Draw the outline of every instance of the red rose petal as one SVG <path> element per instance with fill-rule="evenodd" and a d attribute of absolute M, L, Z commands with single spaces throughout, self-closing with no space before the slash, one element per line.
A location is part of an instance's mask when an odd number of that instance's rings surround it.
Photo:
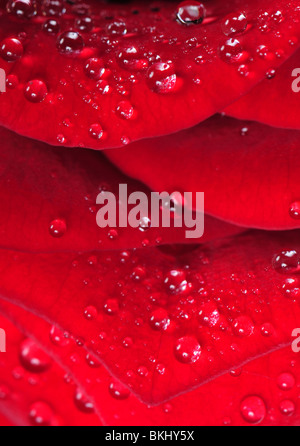
<path fill-rule="evenodd" d="M 300 375 L 300 364 L 297 354 L 293 352 L 290 346 L 269 354 L 218 378 L 202 386 L 198 389 L 175 398 L 167 403 L 152 407 L 147 406 L 138 400 L 130 391 L 114 378 L 89 354 L 71 338 L 67 338 L 64 344 L 57 343 L 53 337 L 49 337 L 49 332 L 53 332 L 48 323 L 34 315 L 1 300 L 0 308 L 26 332 L 34 336 L 58 364 L 63 364 L 69 375 L 72 373 L 89 394 L 93 395 L 93 401 L 105 424 L 122 426 L 137 425 L 187 425 L 191 426 L 216 425 L 246 425 L 257 424 L 255 419 L 263 426 L 299 425 L 298 389 L 297 385 Z M 3 411 L 9 405 L 9 397 L 0 406 Z M 51 374 L 54 368 L 50 368 L 46 375 Z M 292 382 L 288 389 L 284 384 Z M 10 423 L 3 419 L 5 425 Z M 54 399 L 57 393 L 53 392 Z"/>
<path fill-rule="evenodd" d="M 263 81 L 259 84 L 249 93 L 225 109 L 225 113 L 231 116 L 241 119 L 253 120 L 268 124 L 273 126 L 294 129 L 300 129 L 300 88 L 300 68 L 299 59 L 300 53 L 298 50 L 294 55 L 277 70 L 274 77 Z"/>
<path fill-rule="evenodd" d="M 98 262 L 91 267 L 88 260 L 90 255 L 56 254 L 36 255 L 2 251 L 0 262 L 1 285 L 0 290 L 2 296 L 57 324 L 73 336 L 100 360 L 111 372 L 144 401 L 151 403 L 159 403 L 202 384 L 255 358 L 292 342 L 292 331 L 296 328 L 299 317 L 297 278 L 300 261 L 299 232 L 267 234 L 259 231 L 248 234 L 210 244 L 186 254 L 174 256 L 152 248 L 130 252 L 123 254 L 111 252 L 96 255 Z M 164 322 L 160 324 L 152 324 L 160 319 Z"/>
<path fill-rule="evenodd" d="M 56 4 L 55 9 L 45 3 L 37 7 L 30 3 L 26 10 L 8 4 L 7 11 L 3 1 L 0 22 L 0 44 L 1 66 L 7 73 L 7 91 L 0 96 L 0 123 L 21 134 L 53 144 L 99 148 L 116 147 L 141 138 L 166 134 L 192 126 L 221 110 L 245 93 L 286 60 L 299 46 L 299 18 L 298 1 L 292 0 L 288 4 L 283 0 L 265 0 L 262 8 L 261 0 L 253 0 L 248 6 L 241 0 L 230 2 L 215 0 L 207 4 L 206 19 L 193 24 L 186 15 L 187 24 L 183 24 L 182 15 L 174 2 L 158 2 L 154 10 L 148 2 L 110 3 L 91 0 L 74 4 Z M 270 59 L 261 59 L 257 53 L 258 46 L 267 46 L 274 56 Z M 281 58 L 275 57 L 279 51 Z"/>
<path fill-rule="evenodd" d="M 0 246 L 4 247 L 28 251 L 56 252 L 61 251 L 82 251 L 130 248 L 169 243 L 183 243 L 187 241 L 195 243 L 195 239 L 185 239 L 186 228 L 153 228 L 144 230 L 143 226 L 136 228 L 99 229 L 96 222 L 96 216 L 100 206 L 96 205 L 96 198 L 101 190 L 109 190 L 119 196 L 119 184 L 128 184 L 128 194 L 138 191 L 146 193 L 150 202 L 150 191 L 143 185 L 123 175 L 100 153 L 79 149 L 74 151 L 64 148 L 53 148 L 44 144 L 18 136 L 0 127 L 1 150 L 0 157 L 0 199 L 1 203 L 0 224 Z M 239 233 L 242 229 L 207 216 L 205 220 L 205 234 L 199 241 L 204 242 L 217 238 Z"/>
<path fill-rule="evenodd" d="M 88 414 L 77 408 L 74 398 L 77 390 L 77 386 L 70 376 L 68 384 L 63 369 L 48 356 L 48 367 L 44 370 L 33 370 L 30 366 L 30 362 L 25 363 L 20 360 L 24 343 L 29 341 L 20 331 L 1 315 L 0 322 L 1 329 L 5 330 L 7 342 L 7 352 L 1 354 L 0 368 L 1 372 L 0 395 L 0 410 L 4 417 L 9 419 L 13 424 L 25 426 L 30 425 L 38 426 L 81 425 L 101 425 L 99 418 L 95 413 Z M 45 357 L 46 353 L 41 350 L 34 341 L 30 341 L 31 348 L 28 355 L 33 364 L 38 360 L 41 355 Z M 7 421 L 1 420 L 3 424 L 7 425 Z"/>
<path fill-rule="evenodd" d="M 298 205 L 300 198 L 300 151 L 298 131 L 276 129 L 255 123 L 216 116 L 194 128 L 177 134 L 132 144 L 125 153 L 120 150 L 107 151 L 106 155 L 127 174 L 142 181 L 154 190 L 204 191 L 205 195 L 205 211 L 209 214 L 235 224 L 266 229 L 288 229 L 299 228 Z"/>

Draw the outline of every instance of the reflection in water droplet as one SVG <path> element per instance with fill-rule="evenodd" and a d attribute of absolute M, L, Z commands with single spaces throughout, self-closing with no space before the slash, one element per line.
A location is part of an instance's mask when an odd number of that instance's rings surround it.
<path fill-rule="evenodd" d="M 38 103 L 42 102 L 45 98 L 48 92 L 47 86 L 46 85 L 43 81 L 39 80 L 31 80 L 25 85 L 24 90 L 24 95 L 27 100 L 33 103 Z"/>
<path fill-rule="evenodd" d="M 187 0 L 179 4 L 176 15 L 178 22 L 185 25 L 198 24 L 202 23 L 206 15 L 206 10 L 204 5 L 200 2 L 191 0 Z"/>
<path fill-rule="evenodd" d="M 55 219 L 50 223 L 49 230 L 50 233 L 53 237 L 58 238 L 62 237 L 65 235 L 67 228 L 65 220 L 61 219 Z"/>
<path fill-rule="evenodd" d="M 11 62 L 15 61 L 20 58 L 23 54 L 23 46 L 20 40 L 12 37 L 11 38 L 7 38 L 3 40 L 0 44 L 0 56 L 5 60 L 9 62 Z"/>

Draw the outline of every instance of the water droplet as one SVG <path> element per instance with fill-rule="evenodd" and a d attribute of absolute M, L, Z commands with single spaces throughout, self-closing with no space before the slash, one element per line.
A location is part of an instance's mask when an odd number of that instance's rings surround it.
<path fill-rule="evenodd" d="M 107 78 L 110 74 L 110 70 L 109 70 L 104 67 L 104 63 L 102 59 L 98 58 L 92 58 L 88 59 L 85 65 L 84 69 L 86 76 L 90 78 L 91 79 L 98 80 L 102 78 L 103 79 Z"/>
<path fill-rule="evenodd" d="M 199 312 L 199 316 L 202 323 L 207 326 L 212 327 L 217 326 L 220 320 L 220 314 L 218 310 L 215 305 L 211 302 L 206 302 L 208 303 L 203 304 Z"/>
<path fill-rule="evenodd" d="M 243 52 L 241 44 L 239 40 L 238 39 L 230 38 L 220 47 L 220 56 L 225 62 L 229 63 L 233 63 L 237 62 L 241 59 Z"/>
<path fill-rule="evenodd" d="M 125 120 L 131 120 L 135 118 L 136 116 L 136 112 L 130 102 L 126 101 L 123 101 L 119 103 L 116 108 L 116 114 L 121 118 Z"/>
<path fill-rule="evenodd" d="M 168 63 L 158 62 L 153 65 L 148 69 L 147 74 L 147 82 L 150 89 L 154 92 L 160 94 L 167 94 L 172 92 L 175 90 L 177 82 L 177 77 L 175 73 L 174 65 L 170 62 Z"/>
<path fill-rule="evenodd" d="M 97 318 L 98 314 L 97 309 L 93 306 L 87 306 L 84 311 L 84 315 L 87 320 L 92 320 Z"/>
<path fill-rule="evenodd" d="M 266 323 L 262 325 L 260 331 L 261 329 L 261 334 L 265 337 L 271 337 L 274 333 L 275 331 L 273 325 L 269 323 Z"/>
<path fill-rule="evenodd" d="M 236 336 L 243 337 L 247 337 L 252 335 L 254 330 L 254 325 L 252 320 L 247 316 L 238 316 L 233 322 L 232 329 L 233 327 L 233 332 Z"/>
<path fill-rule="evenodd" d="M 35 79 L 37 80 L 32 80 L 27 83 L 24 88 L 24 92 L 25 98 L 29 101 L 33 103 L 38 103 L 42 102 L 45 98 L 48 92 L 46 84 L 43 81 Z"/>
<path fill-rule="evenodd" d="M 53 411 L 50 406 L 46 403 L 41 401 L 37 401 L 30 406 L 29 415 L 29 417 L 32 423 L 33 424 L 37 426 L 51 426 L 54 415 Z"/>
<path fill-rule="evenodd" d="M 114 36 L 121 36 L 126 34 L 127 32 L 127 28 L 126 24 L 123 20 L 119 19 L 116 19 L 107 26 L 107 29 L 108 33 Z"/>
<path fill-rule="evenodd" d="M 59 36 L 57 42 L 57 46 L 58 50 L 62 53 L 71 54 L 76 52 L 80 52 L 83 49 L 84 45 L 84 41 L 82 37 L 78 32 L 72 31 L 66 31 Z"/>
<path fill-rule="evenodd" d="M 296 201 L 292 203 L 289 209 L 289 213 L 291 217 L 292 218 L 296 220 L 300 220 L 300 201 Z"/>
<path fill-rule="evenodd" d="M 186 290 L 188 285 L 186 278 L 186 272 L 183 270 L 172 270 L 167 273 L 164 282 L 168 290 L 172 293 L 178 293 L 182 292 Z"/>
<path fill-rule="evenodd" d="M 195 24 L 201 24 L 206 16 L 206 11 L 205 6 L 201 3 L 197 1 L 187 0 L 189 1 L 184 1 L 180 3 L 177 9 L 177 20 L 181 23 L 186 25 Z"/>
<path fill-rule="evenodd" d="M 114 381 L 115 382 L 111 382 L 109 386 L 109 392 L 113 398 L 114 398 L 118 400 L 124 400 L 128 398 L 130 394 L 130 391 L 122 384 L 120 382 Z"/>
<path fill-rule="evenodd" d="M 75 25 L 78 30 L 82 32 L 90 32 L 92 31 L 94 26 L 92 18 L 88 16 L 84 16 L 86 17 L 81 17 L 77 19 L 76 20 Z"/>
<path fill-rule="evenodd" d="M 196 362 L 200 358 L 201 354 L 201 347 L 198 342 L 197 339 L 192 336 L 186 336 L 179 339 L 176 343 L 174 353 L 175 351 L 175 356 L 178 361 L 185 364 L 191 364 Z"/>
<path fill-rule="evenodd" d="M 102 126 L 99 124 L 95 123 L 90 126 L 89 132 L 90 136 L 94 139 L 99 140 L 104 136 L 104 132 Z"/>
<path fill-rule="evenodd" d="M 151 313 L 149 321 L 151 328 L 158 331 L 162 331 L 167 330 L 170 324 L 170 320 L 168 314 L 166 310 L 162 308 L 158 308 Z"/>
<path fill-rule="evenodd" d="M 229 36 L 233 35 L 237 33 L 241 33 L 245 31 L 247 27 L 247 20 L 246 15 L 242 12 L 238 12 L 240 13 L 233 13 L 227 16 L 224 20 L 222 24 L 222 29 L 223 33 L 227 36 Z"/>
<path fill-rule="evenodd" d="M 43 26 L 43 29 L 46 33 L 55 35 L 56 34 L 59 32 L 60 28 L 60 26 L 56 19 L 49 19 L 47 20 L 46 20 Z"/>
<path fill-rule="evenodd" d="M 74 401 L 76 406 L 81 412 L 89 414 L 94 412 L 94 406 L 93 404 L 80 389 L 77 389 L 76 393 L 75 394 Z"/>
<path fill-rule="evenodd" d="M 36 343 L 30 339 L 26 339 L 26 340 L 22 342 L 20 349 L 20 360 L 24 368 L 29 371 L 33 373 L 41 373 L 47 370 L 51 366 L 51 361 L 48 355 L 38 347 Z"/>
<path fill-rule="evenodd" d="M 23 54 L 23 46 L 20 40 L 12 37 L 11 38 L 7 38 L 2 41 L 0 45 L 0 56 L 5 60 L 9 62 L 11 62 L 15 61 L 20 58 Z"/>
<path fill-rule="evenodd" d="M 7 11 L 12 14 L 20 18 L 24 19 L 28 19 L 36 15 L 37 14 L 36 3 L 35 1 L 29 0 L 9 0 L 6 7 Z"/>
<path fill-rule="evenodd" d="M 283 251 L 279 254 L 276 254 L 273 259 L 273 267 L 275 271 L 281 274 L 290 274 L 299 273 L 300 271 L 300 257 L 298 252 L 294 250 L 289 250 L 291 251 Z"/>
<path fill-rule="evenodd" d="M 92 368 L 98 368 L 102 365 L 101 364 L 96 356 L 92 354 L 87 354 L 86 359 L 87 364 Z"/>
<path fill-rule="evenodd" d="M 277 379 L 277 384 L 280 389 L 286 391 L 292 390 L 296 383 L 295 378 L 291 373 L 283 373 L 279 375 Z"/>
<path fill-rule="evenodd" d="M 43 15 L 48 16 L 56 16 L 58 17 L 62 15 L 66 12 L 66 9 L 63 1 L 59 0 L 43 0 L 42 5 L 42 9 Z"/>
<path fill-rule="evenodd" d="M 119 304 L 117 299 L 108 299 L 105 303 L 103 309 L 104 307 L 104 311 L 109 315 L 114 315 L 118 313 L 119 309 Z"/>
<path fill-rule="evenodd" d="M 53 325 L 50 330 L 49 336 L 52 343 L 57 346 L 60 347 L 64 347 L 68 345 L 69 343 L 68 335 L 60 329 L 57 327 Z"/>
<path fill-rule="evenodd" d="M 286 297 L 291 299 L 295 301 L 296 300 L 300 298 L 300 283 L 298 279 L 293 278 L 289 278 L 285 280 L 282 287 L 284 294 L 285 292 Z"/>
<path fill-rule="evenodd" d="M 285 400 L 281 402 L 280 403 L 279 408 L 281 413 L 284 415 L 288 416 L 292 416 L 295 412 L 296 408 L 294 402 L 293 402 L 289 400 Z"/>
<path fill-rule="evenodd" d="M 50 223 L 49 230 L 50 235 L 56 238 L 59 238 L 64 236 L 66 232 L 67 228 L 65 220 L 61 219 L 55 219 Z"/>
<path fill-rule="evenodd" d="M 266 415 L 266 407 L 264 402 L 262 398 L 258 396 L 248 396 L 241 402 L 240 408 L 241 414 L 245 421 L 252 424 L 257 424 L 263 421 Z"/>
<path fill-rule="evenodd" d="M 139 71 L 144 69 L 148 67 L 148 63 L 147 59 L 143 58 L 140 53 L 139 49 L 137 47 L 132 45 L 125 48 L 118 52 L 117 57 L 118 64 L 123 68 L 127 70 L 134 71 Z"/>

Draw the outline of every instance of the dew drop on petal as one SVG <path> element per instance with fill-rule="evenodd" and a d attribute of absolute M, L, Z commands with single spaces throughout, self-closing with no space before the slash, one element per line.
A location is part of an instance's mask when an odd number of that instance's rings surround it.
<path fill-rule="evenodd" d="M 49 228 L 49 232 L 52 237 L 59 238 L 63 237 L 65 235 L 67 228 L 65 220 L 61 219 L 54 219 L 50 224 Z"/>
<path fill-rule="evenodd" d="M 152 312 L 149 319 L 149 323 L 152 329 L 159 331 L 162 331 L 167 330 L 170 324 L 170 320 L 168 314 L 166 310 L 162 308 L 158 308 Z"/>
<path fill-rule="evenodd" d="M 41 401 L 38 401 L 33 403 L 30 407 L 29 413 L 29 417 L 32 424 L 36 426 L 49 426 L 52 424 L 53 416 L 54 418 L 54 413 L 51 407 L 46 403 Z"/>
<path fill-rule="evenodd" d="M 292 416 L 295 412 L 296 408 L 294 402 L 290 400 L 285 400 L 281 402 L 280 401 L 279 408 L 281 413 L 286 416 Z"/>
<path fill-rule="evenodd" d="M 89 414 L 94 412 L 94 406 L 93 404 L 86 396 L 81 390 L 82 389 L 77 389 L 77 390 L 74 397 L 74 401 L 76 406 L 81 412 Z"/>
<path fill-rule="evenodd" d="M 243 52 L 241 44 L 239 40 L 238 39 L 230 38 L 220 47 L 220 56 L 222 60 L 228 63 L 233 63 L 237 62 L 241 59 Z"/>
<path fill-rule="evenodd" d="M 178 5 L 176 15 L 178 22 L 185 25 L 198 24 L 202 23 L 206 15 L 206 10 L 204 4 L 200 2 L 191 0 L 187 0 L 182 2 Z"/>
<path fill-rule="evenodd" d="M 20 40 L 13 37 L 11 37 L 3 40 L 0 44 L 0 56 L 5 60 L 9 62 L 13 62 L 19 59 L 20 59 L 23 54 L 23 45 Z"/>
<path fill-rule="evenodd" d="M 43 81 L 35 79 L 30 81 L 25 85 L 24 90 L 24 95 L 27 100 L 33 103 L 38 103 L 42 102 L 45 98 L 48 92 L 47 86 L 46 85 Z"/>
<path fill-rule="evenodd" d="M 186 336 L 177 340 L 175 346 L 174 351 L 176 359 L 180 362 L 186 364 L 191 364 L 196 362 L 200 358 L 201 354 L 201 347 L 196 338 L 192 336 Z"/>
<path fill-rule="evenodd" d="M 104 136 L 104 132 L 102 127 L 100 124 L 94 123 L 96 124 L 92 124 L 89 129 L 89 133 L 92 138 L 96 140 L 100 140 Z"/>
<path fill-rule="evenodd" d="M 160 94 L 166 94 L 171 93 L 175 90 L 177 81 L 177 77 L 175 73 L 174 64 L 170 63 L 157 62 L 148 69 L 146 79 L 147 77 L 147 83 L 150 89 L 154 92 Z"/>
<path fill-rule="evenodd" d="M 283 291 L 286 297 L 295 301 L 296 299 L 297 301 L 300 297 L 300 284 L 299 279 L 295 278 L 287 278 L 284 282 L 282 288 Z"/>
<path fill-rule="evenodd" d="M 33 373 L 41 373 L 47 370 L 51 366 L 51 361 L 48 355 L 42 350 L 38 346 L 34 341 L 30 339 L 25 339 L 22 343 L 20 347 L 20 351 L 19 355 L 21 363 L 25 369 Z"/>
<path fill-rule="evenodd" d="M 277 384 L 280 389 L 286 391 L 293 389 L 296 383 L 295 377 L 290 373 L 283 373 L 279 375 L 277 379 Z"/>
<path fill-rule="evenodd" d="M 112 397 L 118 400 L 124 400 L 128 398 L 130 394 L 130 392 L 124 385 L 119 382 L 115 381 L 114 381 L 109 384 L 109 392 Z"/>
<path fill-rule="evenodd" d="M 233 13 L 225 17 L 225 18 L 222 24 L 222 29 L 223 33 L 227 36 L 229 36 L 233 35 L 237 33 L 241 33 L 245 31 L 247 27 L 247 20 L 246 15 L 242 12 L 238 12 L 240 13 Z"/>
<path fill-rule="evenodd" d="M 82 37 L 78 32 L 72 31 L 66 31 L 59 36 L 57 42 L 57 46 L 58 50 L 62 53 L 70 54 L 74 53 L 79 52 L 83 49 L 84 45 L 84 41 Z"/>
<path fill-rule="evenodd" d="M 247 337 L 252 335 L 254 330 L 254 325 L 252 320 L 247 316 L 239 316 L 234 320 L 232 325 L 233 331 L 234 334 L 239 337 Z"/>
<path fill-rule="evenodd" d="M 119 118 L 126 120 L 131 120 L 135 118 L 136 117 L 136 113 L 133 107 L 129 101 L 122 101 L 117 105 L 116 109 L 116 113 Z"/>
<path fill-rule="evenodd" d="M 25 19 L 29 19 L 37 14 L 36 3 L 34 0 L 9 0 L 6 6 L 7 12 L 11 13 L 19 18 Z"/>
<path fill-rule="evenodd" d="M 296 201 L 291 204 L 289 209 L 289 213 L 291 217 L 292 218 L 296 220 L 300 220 L 300 201 Z"/>
<path fill-rule="evenodd" d="M 60 26 L 57 20 L 53 19 L 49 19 L 47 20 L 46 20 L 43 26 L 43 30 L 48 34 L 54 34 L 52 35 L 58 34 L 59 30 L 60 30 Z"/>
<path fill-rule="evenodd" d="M 240 409 L 241 414 L 245 421 L 252 424 L 257 424 L 263 421 L 266 415 L 266 407 L 264 402 L 262 398 L 258 396 L 248 396 L 241 402 Z"/>
<path fill-rule="evenodd" d="M 275 271 L 281 274 L 292 274 L 300 272 L 300 258 L 299 253 L 295 250 L 290 250 L 288 251 L 282 251 L 281 253 L 277 254 L 273 257 L 273 267 Z"/>

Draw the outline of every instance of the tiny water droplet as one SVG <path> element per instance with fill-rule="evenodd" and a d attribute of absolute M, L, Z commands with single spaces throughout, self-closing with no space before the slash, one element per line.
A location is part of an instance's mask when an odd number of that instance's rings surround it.
<path fill-rule="evenodd" d="M 233 322 L 232 329 L 233 327 L 233 332 L 236 336 L 243 337 L 247 337 L 252 335 L 254 330 L 254 325 L 252 320 L 247 316 L 238 316 Z"/>

